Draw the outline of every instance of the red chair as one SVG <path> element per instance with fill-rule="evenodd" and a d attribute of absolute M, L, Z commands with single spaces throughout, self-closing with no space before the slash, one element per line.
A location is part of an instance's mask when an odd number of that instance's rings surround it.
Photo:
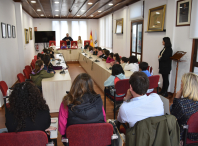
<path fill-rule="evenodd" d="M 78 47 L 77 41 L 71 41 L 71 49 L 77 49 Z M 74 43 L 75 43 L 77 47 L 76 48 L 72 48 L 73 44 Z"/>
<path fill-rule="evenodd" d="M 35 67 L 35 63 L 37 62 L 33 59 L 31 63 L 31 66 L 33 70 Z"/>
<path fill-rule="evenodd" d="M 43 50 L 41 53 L 42 54 L 44 54 Z"/>
<path fill-rule="evenodd" d="M 24 69 L 23 72 L 25 76 L 26 79 L 30 79 L 30 75 L 26 69 Z"/>
<path fill-rule="evenodd" d="M 89 45 L 90 45 L 90 40 L 84 40 L 84 47 L 88 41 Z"/>
<path fill-rule="evenodd" d="M 92 124 L 80 124 L 72 125 L 67 128 L 66 133 L 69 145 L 70 146 L 105 146 L 113 144 L 113 143 L 111 140 L 111 138 L 113 134 L 113 127 L 111 124 L 107 123 L 96 123 Z"/>
<path fill-rule="evenodd" d="M 47 143 L 48 145 L 48 139 L 46 133 L 42 131 L 27 131 L 23 132 L 19 132 L 1 133 L 0 136 L 0 145 L 3 146 L 46 146 Z"/>
<path fill-rule="evenodd" d="M 152 66 L 148 66 L 147 70 L 149 71 L 152 76 L 153 74 L 153 70 Z"/>
<path fill-rule="evenodd" d="M 30 66 L 28 65 L 26 67 L 25 65 L 25 69 L 29 72 L 27 73 L 31 74 L 32 70 Z"/>
<path fill-rule="evenodd" d="M 113 96 L 109 93 L 106 92 L 108 91 L 107 87 L 105 87 L 104 96 L 104 108 L 106 112 L 106 97 L 107 97 L 112 101 L 114 102 L 114 120 L 115 118 L 115 114 L 117 107 L 116 109 L 116 104 L 120 103 L 120 105 L 123 101 L 123 97 L 124 98 L 127 92 L 127 91 L 130 87 L 129 83 L 129 79 L 125 79 L 117 81 L 116 82 L 114 89 L 110 89 L 114 91 L 114 96 Z M 122 94 L 120 95 L 124 94 L 124 95 L 120 97 L 116 97 L 116 93 L 117 95 Z"/>
<path fill-rule="evenodd" d="M 20 83 L 25 82 L 25 78 L 22 73 L 19 73 L 17 76 L 18 80 Z"/>
<path fill-rule="evenodd" d="M 198 112 L 197 112 L 193 114 L 192 114 L 188 120 L 187 123 L 188 124 L 183 126 L 185 131 L 184 132 L 185 135 L 184 138 L 183 146 L 187 146 L 188 144 L 192 144 L 192 145 L 196 143 L 196 145 L 198 145 L 198 141 L 193 141 L 187 138 L 187 134 L 190 133 L 198 133 L 198 123 L 197 125 L 198 121 Z"/>
<path fill-rule="evenodd" d="M 67 46 L 67 45 L 66 41 L 60 41 L 60 50 L 63 43 L 65 43 L 66 48 Z"/>
<path fill-rule="evenodd" d="M 158 93 L 158 86 L 159 88 L 158 84 L 160 77 L 159 75 L 155 75 L 153 76 L 148 77 L 149 79 L 149 89 L 152 89 L 157 88 L 157 92 L 153 90 L 152 92 L 148 93 L 145 94 L 150 95 L 152 93 Z"/>
<path fill-rule="evenodd" d="M 37 55 L 35 55 L 34 58 L 35 62 L 37 59 Z"/>
<path fill-rule="evenodd" d="M 6 103 L 6 98 L 8 98 L 7 93 L 8 87 L 5 81 L 0 81 L 0 88 L 3 96 L 5 108 L 5 112 L 6 112 L 6 108 L 9 108 L 9 103 Z"/>
<path fill-rule="evenodd" d="M 51 46 L 51 42 L 52 44 L 53 42 L 56 47 L 56 41 L 52 40 L 50 40 L 49 43 L 49 47 Z"/>

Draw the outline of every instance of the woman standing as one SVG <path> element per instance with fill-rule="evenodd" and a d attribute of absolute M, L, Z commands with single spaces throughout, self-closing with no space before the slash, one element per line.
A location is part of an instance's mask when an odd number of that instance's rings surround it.
<path fill-rule="evenodd" d="M 162 74 L 163 82 L 163 84 L 161 92 L 158 93 L 162 95 L 162 96 L 166 97 L 168 96 L 167 89 L 168 91 L 169 81 L 169 77 L 168 79 L 171 69 L 171 62 L 172 62 L 170 58 L 171 56 L 172 58 L 172 45 L 169 37 L 164 37 L 162 43 L 164 46 L 164 47 L 160 53 L 158 57 L 159 63 L 159 73 Z"/>
<path fill-rule="evenodd" d="M 81 49 L 82 47 L 82 43 L 81 36 L 78 36 L 78 42 L 77 40 L 78 46 L 78 48 Z"/>

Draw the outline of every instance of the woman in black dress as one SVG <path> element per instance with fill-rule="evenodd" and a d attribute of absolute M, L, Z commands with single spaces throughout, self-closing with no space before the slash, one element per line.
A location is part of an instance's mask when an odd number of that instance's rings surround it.
<path fill-rule="evenodd" d="M 159 63 L 159 72 L 162 76 L 163 80 L 163 84 L 161 92 L 158 94 L 160 94 L 165 97 L 169 96 L 168 95 L 167 90 L 168 90 L 169 82 L 169 76 L 171 69 L 171 65 L 172 61 L 171 61 L 170 57 L 172 57 L 172 45 L 169 37 L 164 37 L 162 43 L 164 46 L 164 47 L 160 53 L 158 57 Z"/>

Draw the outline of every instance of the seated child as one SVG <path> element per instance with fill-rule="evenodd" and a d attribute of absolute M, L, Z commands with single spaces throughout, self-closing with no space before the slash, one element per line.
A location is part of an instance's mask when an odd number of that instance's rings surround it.
<path fill-rule="evenodd" d="M 122 66 L 123 70 L 125 66 L 128 61 L 128 58 L 124 57 L 122 57 L 121 60 L 121 64 L 120 65 Z"/>
<path fill-rule="evenodd" d="M 113 61 L 110 63 L 112 67 L 114 64 L 120 64 L 120 57 L 118 53 L 116 53 L 113 55 L 113 59 L 116 61 Z"/>
<path fill-rule="evenodd" d="M 91 46 L 88 47 L 90 53 L 93 54 L 93 47 Z"/>
<path fill-rule="evenodd" d="M 104 51 L 105 57 L 104 56 L 102 60 L 105 61 L 106 61 L 108 57 L 110 52 L 108 51 L 110 50 L 106 50 Z"/>
<path fill-rule="evenodd" d="M 65 43 L 62 43 L 61 49 L 66 49 L 67 47 L 66 48 Z"/>
<path fill-rule="evenodd" d="M 77 46 L 75 42 L 74 42 L 72 46 L 72 48 L 77 48 Z"/>
<path fill-rule="evenodd" d="M 97 55 L 98 57 L 102 57 L 103 55 L 103 53 L 101 47 L 98 47 L 97 51 L 98 49 L 98 54 Z"/>
<path fill-rule="evenodd" d="M 54 49 L 56 49 L 56 47 L 53 42 L 52 42 L 50 46 L 51 47 Z"/>
<path fill-rule="evenodd" d="M 106 63 L 110 63 L 115 60 L 113 58 L 113 53 L 110 53 L 106 61 Z"/>
<path fill-rule="evenodd" d="M 93 55 L 97 55 L 98 51 L 97 53 L 97 47 L 94 47 Z"/>
<path fill-rule="evenodd" d="M 84 47 L 84 49 L 88 49 L 89 45 L 89 41 L 88 43 L 87 41 Z"/>
<path fill-rule="evenodd" d="M 50 58 L 54 58 L 54 55 L 53 48 L 51 47 L 48 49 L 49 51 Z"/>
<path fill-rule="evenodd" d="M 41 60 L 41 59 L 43 55 L 44 54 L 38 53 L 37 56 L 37 60 Z"/>
<path fill-rule="evenodd" d="M 101 58 L 106 60 L 107 58 L 105 54 L 106 49 L 104 49 L 106 48 L 102 49 L 103 54 Z"/>

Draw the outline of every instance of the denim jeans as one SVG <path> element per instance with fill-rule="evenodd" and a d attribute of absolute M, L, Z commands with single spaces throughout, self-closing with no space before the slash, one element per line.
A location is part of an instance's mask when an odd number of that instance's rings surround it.
<path fill-rule="evenodd" d="M 68 48 L 71 48 L 71 45 L 67 45 Z"/>

